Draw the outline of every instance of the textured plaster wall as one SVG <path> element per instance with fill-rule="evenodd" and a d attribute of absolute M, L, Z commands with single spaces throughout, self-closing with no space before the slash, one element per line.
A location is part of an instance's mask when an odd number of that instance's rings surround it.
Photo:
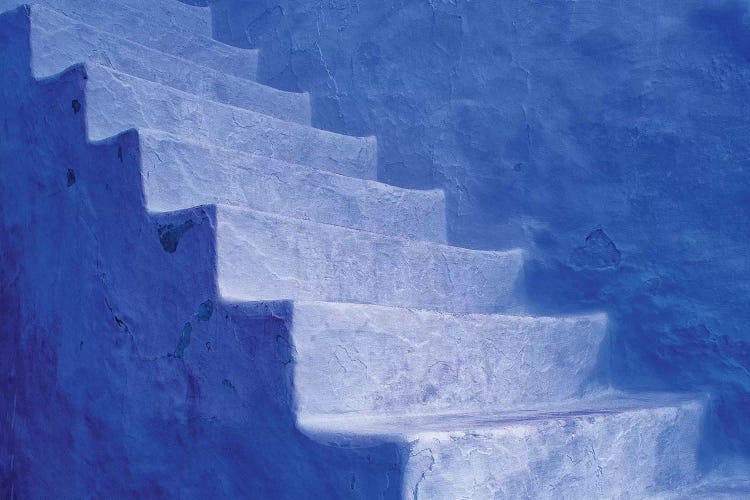
<path fill-rule="evenodd" d="M 750 379 L 749 309 L 750 133 L 750 16 L 747 2 L 683 0 L 475 1 L 285 0 L 216 0 L 213 4 L 215 37 L 238 46 L 262 48 L 261 81 L 281 88 L 312 92 L 315 126 L 352 134 L 377 134 L 380 146 L 380 180 L 405 187 L 445 187 L 449 201 L 449 233 L 453 243 L 480 248 L 526 247 L 531 253 L 527 279 L 532 310 L 549 313 L 605 309 L 613 318 L 612 382 L 619 387 L 715 391 L 717 396 L 708 440 L 725 452 L 750 450 Z"/>

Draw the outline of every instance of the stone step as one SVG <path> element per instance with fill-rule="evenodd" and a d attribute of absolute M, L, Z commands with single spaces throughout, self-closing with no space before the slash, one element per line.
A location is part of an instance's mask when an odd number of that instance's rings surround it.
<path fill-rule="evenodd" d="M 440 242 L 446 242 L 445 194 L 439 190 L 422 191 L 403 189 L 372 181 L 348 177 L 308 167 L 304 167 L 265 157 L 248 154 L 174 137 L 157 131 L 139 129 L 144 187 L 148 208 L 155 211 L 168 211 L 203 204 L 227 204 L 340 226 L 413 239 Z"/>
<path fill-rule="evenodd" d="M 203 34 L 193 30 L 190 26 L 184 27 L 178 24 L 178 19 L 165 14 L 151 13 L 151 9 L 164 10 L 164 2 L 143 2 L 144 10 L 140 10 L 113 0 L 104 1 L 80 0 L 46 0 L 34 3 L 45 5 L 72 19 L 94 26 L 103 31 L 125 37 L 129 40 L 218 71 L 222 73 L 253 80 L 257 75 L 258 54 L 256 50 L 241 49 L 224 44 L 212 39 L 209 34 Z M 0 0 L 0 11 L 10 10 L 25 2 L 17 0 Z M 175 1 L 168 4 L 170 9 L 180 3 Z"/>
<path fill-rule="evenodd" d="M 469 250 L 434 243 L 409 240 L 267 213 L 221 205 L 217 209 L 217 263 L 219 289 L 224 299 L 242 301 L 288 300 L 368 303 L 449 311 L 493 312 L 511 309 L 517 304 L 523 254 L 518 250 L 502 252 Z"/>
<path fill-rule="evenodd" d="M 336 446 L 372 446 L 378 443 L 397 443 L 401 447 L 404 466 L 403 498 L 440 500 L 499 498 L 568 499 L 621 498 L 653 498 L 662 492 L 682 487 L 695 479 L 697 472 L 697 451 L 705 403 L 700 399 L 675 396 L 657 395 L 635 399 L 612 398 L 574 401 L 567 405 L 557 405 L 554 411 L 537 410 L 489 415 L 453 415 L 350 417 L 340 416 L 301 421 L 301 428 L 315 440 Z"/>
<path fill-rule="evenodd" d="M 456 314 L 370 305 L 296 302 L 294 308 L 295 383 L 298 413 L 301 419 L 329 414 L 393 415 L 457 412 L 473 412 L 479 414 L 541 402 L 561 401 L 577 396 L 593 377 L 606 333 L 607 322 L 605 314 L 555 318 L 473 314 Z"/>
<path fill-rule="evenodd" d="M 310 103 L 308 94 L 285 92 L 211 69 L 125 39 L 67 17 L 52 9 L 38 5 L 32 5 L 31 10 L 32 69 L 35 76 L 44 77 L 58 73 L 74 64 L 88 61 L 137 77 L 162 84 L 209 99 L 256 111 L 284 120 L 297 122 L 306 125 L 310 124 Z"/>
<path fill-rule="evenodd" d="M 128 128 L 148 128 L 162 131 L 203 143 L 209 143 L 258 155 L 360 178 L 375 179 L 377 170 L 377 146 L 374 138 L 351 137 L 277 119 L 257 112 L 220 103 L 153 82 L 121 73 L 97 64 L 87 64 L 86 112 L 89 137 L 93 140 L 106 138 Z"/>
<path fill-rule="evenodd" d="M 8 0 L 0 0 L 0 11 L 9 10 L 25 4 L 46 5 L 77 19 L 99 26 L 114 33 L 123 33 L 145 29 L 156 31 L 178 31 L 208 37 L 212 35 L 211 9 L 188 5 L 177 0 Z"/>
<path fill-rule="evenodd" d="M 739 472 L 721 472 L 712 474 L 696 483 L 695 485 L 662 495 L 658 497 L 661 500 L 750 500 L 750 464 L 743 464 L 743 471 Z"/>

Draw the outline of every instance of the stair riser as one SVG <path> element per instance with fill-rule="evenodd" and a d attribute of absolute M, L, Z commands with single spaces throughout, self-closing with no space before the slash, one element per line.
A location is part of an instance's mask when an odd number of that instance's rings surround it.
<path fill-rule="evenodd" d="M 360 178 L 373 179 L 376 175 L 376 143 L 374 138 L 358 138 L 340 135 L 280 120 L 255 112 L 210 101 L 151 82 L 118 73 L 97 65 L 88 65 L 89 81 L 87 87 L 89 136 L 93 139 L 108 137 L 126 128 L 146 128 L 160 130 L 201 142 L 208 142 L 220 146 Z"/>
<path fill-rule="evenodd" d="M 220 290 L 224 297 L 240 300 L 268 300 L 279 299 L 366 303 L 440 310 L 485 312 L 507 309 L 515 306 L 516 286 L 522 264 L 522 254 L 518 252 L 478 252 L 438 245 L 386 237 L 365 232 L 278 217 L 258 212 L 242 212 L 221 206 L 218 215 L 218 265 Z"/>
<path fill-rule="evenodd" d="M 318 311 L 299 305 L 295 308 L 294 340 L 296 352 L 295 374 L 299 417 L 354 412 L 385 415 L 473 412 L 478 414 L 564 400 L 575 396 L 593 379 L 606 331 L 606 317 L 598 316 L 565 319 L 462 315 L 446 315 L 382 308 L 378 315 L 366 310 Z"/>
<path fill-rule="evenodd" d="M 228 204 L 346 227 L 427 241 L 446 242 L 444 195 L 439 191 L 420 191 L 404 190 L 372 182 L 346 177 L 253 155 L 242 155 L 237 152 L 171 140 L 142 130 L 141 135 L 141 149 L 143 153 L 144 188 L 149 209 L 161 211 L 172 210 L 202 204 Z"/>
<path fill-rule="evenodd" d="M 308 94 L 282 92 L 248 80 L 221 73 L 211 69 L 126 40 L 84 24 L 78 23 L 49 9 L 34 5 L 32 9 L 32 67 L 36 77 L 43 77 L 58 73 L 71 65 L 85 61 L 99 64 L 118 71 L 217 101 L 263 113 L 284 120 L 305 124 L 310 124 L 310 104 Z"/>
<path fill-rule="evenodd" d="M 156 31 L 163 30 L 177 31 L 210 37 L 212 33 L 210 13 L 209 9 L 189 6 L 176 0 L 162 1 L 80 0 L 36 0 L 32 1 L 16 0 L 0 0 L 0 11 L 10 10 L 24 4 L 46 5 L 66 14 L 70 17 L 96 26 L 113 33 L 136 31 L 140 28 Z"/>
<path fill-rule="evenodd" d="M 412 444 L 405 449 L 404 457 L 407 462 L 403 499 L 453 500 L 459 498 L 528 498 L 541 499 L 626 498 L 650 498 L 655 491 L 683 486 L 696 478 L 697 469 L 696 458 L 703 408 L 698 402 L 678 407 L 634 411 L 618 414 L 582 417 L 577 419 L 521 424 L 490 432 L 471 432 L 428 434 L 407 438 Z"/>

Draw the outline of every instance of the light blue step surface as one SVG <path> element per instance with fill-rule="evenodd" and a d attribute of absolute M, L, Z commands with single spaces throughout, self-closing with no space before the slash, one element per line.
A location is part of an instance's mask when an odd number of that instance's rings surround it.
<path fill-rule="evenodd" d="M 149 128 L 188 138 L 196 142 L 207 143 L 359 178 L 375 179 L 377 175 L 377 144 L 374 137 L 352 137 L 321 130 L 271 117 L 254 111 L 204 99 L 199 96 L 129 75 L 95 64 L 87 64 L 86 112 L 89 137 L 93 140 L 109 137 L 129 128 Z"/>
<path fill-rule="evenodd" d="M 227 204 L 345 227 L 413 239 L 446 243 L 445 199 L 442 190 L 416 190 L 404 189 L 373 181 L 344 176 L 313 168 L 197 142 L 142 128 L 139 132 L 143 167 L 144 189 L 149 210 L 166 211 L 204 204 Z"/>
<path fill-rule="evenodd" d="M 150 2 L 141 2 L 125 3 L 112 0 L 45 0 L 38 2 L 25 2 L 17 0 L 0 0 L 0 11 L 10 10 L 24 4 L 44 5 L 56 10 L 70 18 L 78 20 L 96 27 L 101 30 L 124 37 L 131 41 L 186 59 L 221 72 L 248 79 L 255 79 L 257 73 L 258 55 L 256 50 L 241 49 L 224 44 L 212 39 L 206 20 L 200 22 L 204 27 L 197 31 L 191 28 L 192 22 L 187 22 L 184 15 L 186 9 L 196 9 L 173 0 L 166 3 L 158 1 Z M 200 9 L 196 11 L 208 17 L 208 9 Z"/>
<path fill-rule="evenodd" d="M 168 30 L 189 33 L 195 36 L 208 37 L 212 35 L 211 13 L 209 8 L 188 5 L 177 0 L 8 0 L 0 0 L 0 11 L 10 10 L 25 4 L 49 6 L 73 18 L 99 26 L 103 29 L 116 33 L 125 33 L 129 35 L 133 32 L 148 30 Z"/>
<path fill-rule="evenodd" d="M 281 119 L 310 125 L 310 102 L 308 94 L 285 92 L 219 71 L 167 53 L 128 40 L 65 16 L 54 10 L 41 5 L 31 5 L 31 18 L 32 70 L 37 77 L 45 77 L 55 74 L 76 63 L 89 62 L 108 67 L 119 72 L 162 84 L 209 99 L 256 111 Z"/>
<path fill-rule="evenodd" d="M 605 314 L 568 317 L 535 317 L 494 314 L 459 314 L 373 305 L 294 302 L 295 388 L 298 414 L 302 420 L 326 415 L 373 416 L 400 416 L 412 414 L 469 413 L 480 415 L 547 402 L 550 406 L 578 395 L 593 378 L 606 335 L 607 319 Z"/>
<path fill-rule="evenodd" d="M 458 312 L 492 312 L 509 310 L 518 306 L 518 291 L 524 255 L 521 251 L 476 251 L 428 242 L 416 241 L 228 206 L 217 205 L 217 262 L 219 291 L 225 299 L 240 301 L 290 300 L 367 303 Z"/>
<path fill-rule="evenodd" d="M 640 395 L 636 397 L 610 397 L 575 400 L 568 403 L 522 411 L 458 415 L 356 416 L 339 415 L 303 420 L 300 425 L 317 441 L 338 446 L 371 446 L 377 443 L 398 443 L 402 449 L 404 498 L 439 500 L 502 498 L 526 498 L 538 500 L 577 499 L 655 499 L 691 483 L 698 475 L 697 451 L 705 409 L 704 400 L 676 395 Z"/>

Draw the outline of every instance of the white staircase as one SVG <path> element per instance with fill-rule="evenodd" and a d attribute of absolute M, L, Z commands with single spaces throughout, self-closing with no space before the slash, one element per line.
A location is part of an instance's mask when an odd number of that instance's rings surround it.
<path fill-rule="evenodd" d="M 374 138 L 351 137 L 311 128 L 309 96 L 276 90 L 256 83 L 257 53 L 212 41 L 209 11 L 173 1 L 48 0 L 23 11 L 30 21 L 33 74 L 38 78 L 53 75 L 76 63 L 85 63 L 87 81 L 85 111 L 90 140 L 101 140 L 133 127 L 137 130 L 146 205 L 153 212 L 173 211 L 206 204 L 215 205 L 217 287 L 223 299 L 235 301 L 294 300 L 292 337 L 297 420 L 300 429 L 318 442 L 345 447 L 397 443 L 404 451 L 403 498 L 450 499 L 519 498 L 654 498 L 690 484 L 697 472 L 697 444 L 705 404 L 703 399 L 661 395 L 628 396 L 590 390 L 607 351 L 605 315 L 551 318 L 522 316 L 522 251 L 478 251 L 447 246 L 443 192 L 402 189 L 377 182 L 377 145 Z M 20 1 L 0 0 L 0 11 L 16 7 Z"/>

